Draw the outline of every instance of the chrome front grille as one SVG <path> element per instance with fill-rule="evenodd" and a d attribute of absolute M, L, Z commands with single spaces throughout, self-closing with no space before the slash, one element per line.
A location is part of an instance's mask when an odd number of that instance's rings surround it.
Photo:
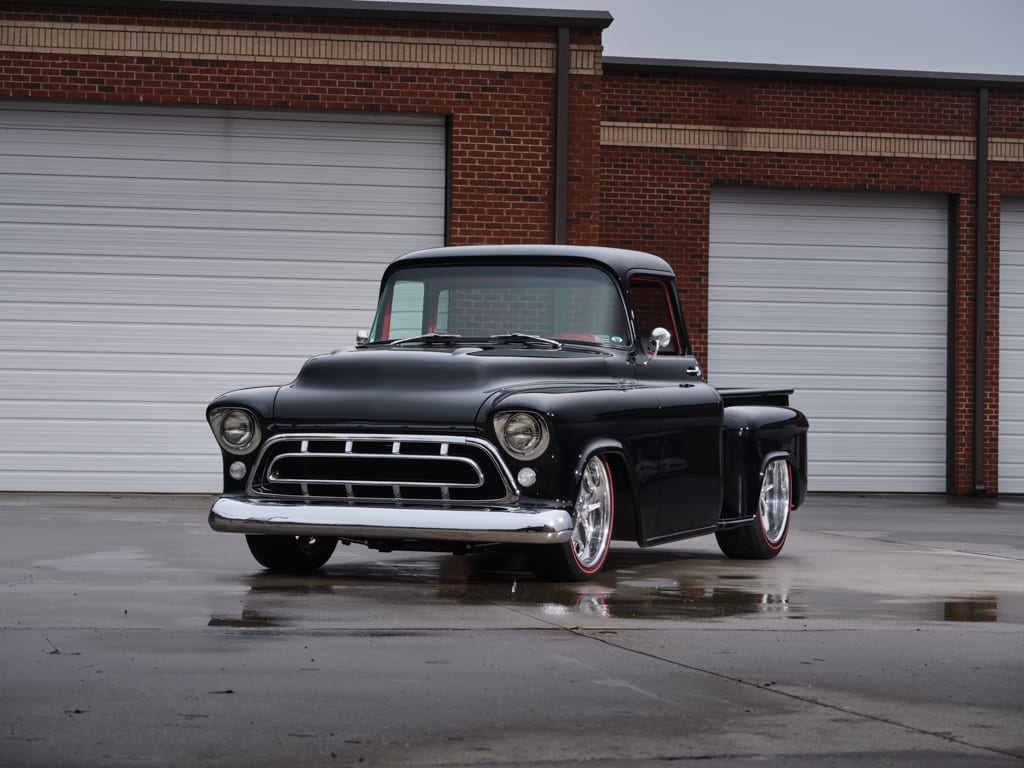
<path fill-rule="evenodd" d="M 483 503 L 506 504 L 516 499 L 515 485 L 507 468 L 491 444 L 479 438 L 450 436 L 367 435 L 355 434 L 276 435 L 264 445 L 251 480 L 249 491 L 255 496 L 348 500 L 364 503 L 400 503 L 404 501 L 451 503 Z"/>

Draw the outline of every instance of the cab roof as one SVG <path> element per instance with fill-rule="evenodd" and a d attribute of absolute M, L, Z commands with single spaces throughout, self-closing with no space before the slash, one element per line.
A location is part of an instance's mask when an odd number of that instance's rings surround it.
<path fill-rule="evenodd" d="M 421 250 L 408 253 L 396 259 L 388 268 L 388 272 L 400 266 L 410 266 L 416 262 L 436 263 L 440 262 L 485 263 L 544 263 L 548 264 L 588 262 L 602 266 L 624 279 L 631 272 L 638 271 L 673 276 L 673 270 L 665 260 L 648 252 L 592 246 L 540 245 L 483 245 L 446 247 Z"/>

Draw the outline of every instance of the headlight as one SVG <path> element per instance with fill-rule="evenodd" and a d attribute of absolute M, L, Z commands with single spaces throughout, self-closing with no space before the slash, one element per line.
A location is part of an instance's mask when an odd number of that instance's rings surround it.
<path fill-rule="evenodd" d="M 494 428 L 501 447 L 513 457 L 523 460 L 532 460 L 544 453 L 549 443 L 549 432 L 545 421 L 539 416 L 526 412 L 509 412 L 496 415 L 493 421 Z"/>
<path fill-rule="evenodd" d="M 261 435 L 258 421 L 254 414 L 247 410 L 235 408 L 215 409 L 211 414 L 210 423 L 214 434 L 221 447 L 227 452 L 238 455 L 249 453 L 260 443 Z"/>

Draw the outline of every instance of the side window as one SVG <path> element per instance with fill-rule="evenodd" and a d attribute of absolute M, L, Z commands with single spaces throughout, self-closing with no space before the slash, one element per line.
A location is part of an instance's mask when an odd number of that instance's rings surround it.
<path fill-rule="evenodd" d="M 672 311 L 667 284 L 659 280 L 648 278 L 634 278 L 629 282 L 638 334 L 644 348 L 650 350 L 651 346 L 650 337 L 652 331 L 659 326 L 666 329 L 673 335 L 670 344 L 661 350 L 660 354 L 680 355 L 678 332 Z"/>

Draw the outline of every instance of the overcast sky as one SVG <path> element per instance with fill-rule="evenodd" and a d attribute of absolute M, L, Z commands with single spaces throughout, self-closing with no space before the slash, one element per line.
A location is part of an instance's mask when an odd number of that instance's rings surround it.
<path fill-rule="evenodd" d="M 1024 76 L 1024 0 L 560 0 L 433 0 L 438 3 L 609 11 L 615 20 L 604 34 L 605 55 L 615 56 L 771 64 L 826 66 Z"/>

